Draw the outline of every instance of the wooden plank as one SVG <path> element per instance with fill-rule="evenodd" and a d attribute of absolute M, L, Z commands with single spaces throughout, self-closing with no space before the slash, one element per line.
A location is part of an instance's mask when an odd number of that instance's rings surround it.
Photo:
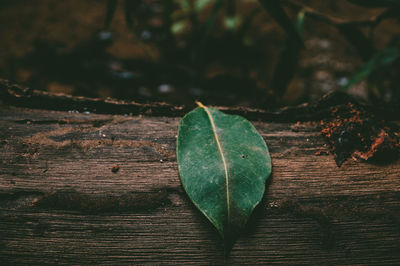
<path fill-rule="evenodd" d="M 154 263 L 161 264 L 258 264 L 262 263 L 353 264 L 400 264 L 400 160 L 387 165 L 377 165 L 347 161 L 338 169 L 331 155 L 316 156 L 315 152 L 330 150 L 314 122 L 306 123 L 301 126 L 290 123 L 253 122 L 269 146 L 273 162 L 273 175 L 268 183 L 265 197 L 251 218 L 247 229 L 238 240 L 227 259 L 223 255 L 222 243 L 214 229 L 189 201 L 180 185 L 175 156 L 175 143 L 179 118 L 138 116 L 105 115 L 33 110 L 2 106 L 0 110 L 0 233 L 0 261 L 9 264 L 41 264 L 45 263 L 84 264 Z M 110 170 L 116 163 L 120 170 L 115 173 Z"/>

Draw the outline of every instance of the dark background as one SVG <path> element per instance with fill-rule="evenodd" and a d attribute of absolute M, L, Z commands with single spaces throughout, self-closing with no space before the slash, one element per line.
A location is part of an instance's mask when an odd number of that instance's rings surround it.
<path fill-rule="evenodd" d="M 397 17 L 392 15 L 373 26 L 358 26 L 346 30 L 306 13 L 300 30 L 303 44 L 297 44 L 289 33 L 283 29 L 281 22 L 255 0 L 243 1 L 164 1 L 144 0 L 140 1 L 72 0 L 61 1 L 41 0 L 1 0 L 0 5 L 0 76 L 29 87 L 52 92 L 103 98 L 108 97 L 144 102 L 164 101 L 178 105 L 191 104 L 198 98 L 208 104 L 249 106 L 269 109 L 284 105 L 292 105 L 317 99 L 329 91 L 341 89 L 379 52 L 392 47 L 398 47 L 400 30 Z M 382 12 L 399 6 L 361 6 L 346 0 L 333 1 L 278 1 L 294 26 L 298 27 L 300 13 L 306 6 L 328 18 L 349 21 L 371 20 Z M 359 82 L 344 89 L 349 93 L 377 104 L 398 101 L 399 83 L 399 61 L 396 57 L 387 64 L 379 65 Z M 115 1 L 117 9 L 111 11 Z"/>

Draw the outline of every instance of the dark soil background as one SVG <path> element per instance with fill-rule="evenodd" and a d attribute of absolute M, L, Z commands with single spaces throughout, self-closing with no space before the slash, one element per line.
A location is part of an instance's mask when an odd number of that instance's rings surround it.
<path fill-rule="evenodd" d="M 68 0 L 62 1 L 40 0 L 0 0 L 0 76 L 29 87 L 52 92 L 103 98 L 108 97 L 144 102 L 164 101 L 178 105 L 191 104 L 197 99 L 209 104 L 268 108 L 285 105 L 291 105 L 316 99 L 327 92 L 336 89 L 356 71 L 363 61 L 358 52 L 335 28 L 323 22 L 310 18 L 305 19 L 303 33 L 305 48 L 301 50 L 297 68 L 285 91 L 277 93 L 271 85 L 280 53 L 285 48 L 286 34 L 265 10 L 260 8 L 247 30 L 241 34 L 224 26 L 224 19 L 229 11 L 244 19 L 259 5 L 258 1 L 236 1 L 235 10 L 222 9 L 217 18 L 216 24 L 207 43 L 202 43 L 201 37 L 192 25 L 173 35 L 173 45 L 165 33 L 161 1 L 143 0 L 135 10 L 133 17 L 138 38 L 127 27 L 122 0 L 118 5 L 109 29 L 103 29 L 108 2 L 104 0 Z M 354 5 L 344 0 L 334 1 L 305 1 L 301 2 L 323 13 L 346 19 L 367 19 L 383 11 L 378 8 L 365 8 Z M 400 34 L 398 24 L 389 19 L 382 22 L 374 31 L 374 47 L 378 50 L 386 47 L 393 37 Z M 365 82 L 350 88 L 349 92 L 368 100 Z M 206 23 L 213 5 L 199 13 L 199 24 Z M 193 63 L 191 52 L 200 46 L 200 57 Z M 175 4 L 172 16 L 179 15 L 179 6 Z M 285 8 L 291 18 L 295 18 L 296 12 Z"/>

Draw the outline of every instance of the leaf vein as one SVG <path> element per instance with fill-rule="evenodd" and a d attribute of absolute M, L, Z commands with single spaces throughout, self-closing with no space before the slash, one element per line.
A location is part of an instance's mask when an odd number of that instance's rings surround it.
<path fill-rule="evenodd" d="M 221 156 L 224 168 L 225 173 L 226 187 L 226 191 L 227 211 L 227 220 L 229 224 L 230 218 L 230 201 L 229 182 L 229 178 L 227 166 L 225 158 L 220 141 L 217 133 L 216 128 L 213 117 L 206 106 L 199 102 L 197 102 L 198 106 L 204 109 L 210 121 L 211 127 L 212 125 L 212 130 L 216 141 L 219 152 Z"/>

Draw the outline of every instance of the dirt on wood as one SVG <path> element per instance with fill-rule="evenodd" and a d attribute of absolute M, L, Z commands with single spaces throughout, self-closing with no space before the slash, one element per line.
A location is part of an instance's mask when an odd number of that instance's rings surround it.
<path fill-rule="evenodd" d="M 378 119 L 372 114 L 366 111 L 362 106 L 350 102 L 341 106 L 331 107 L 331 116 L 321 121 L 322 133 L 328 140 L 332 147 L 336 163 L 340 167 L 344 161 L 350 157 L 357 161 L 369 161 L 389 163 L 396 159 L 400 151 L 400 131 L 399 127 Z"/>

